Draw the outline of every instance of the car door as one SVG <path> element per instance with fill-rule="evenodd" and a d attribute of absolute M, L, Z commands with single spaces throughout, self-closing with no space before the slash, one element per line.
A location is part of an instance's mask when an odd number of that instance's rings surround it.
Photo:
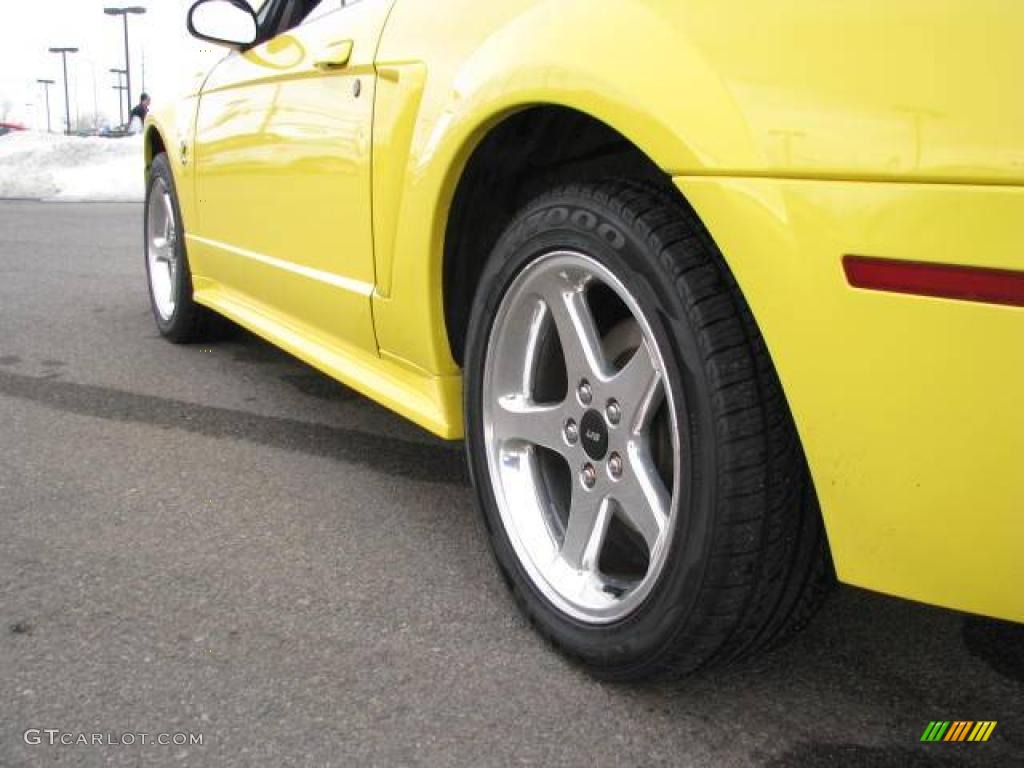
<path fill-rule="evenodd" d="M 376 352 L 369 301 L 375 280 L 371 227 L 371 135 L 375 84 L 374 55 L 392 0 L 274 0 L 268 15 L 279 24 L 271 37 L 249 49 L 226 57 L 210 74 L 200 96 L 194 144 L 196 175 L 197 227 L 189 247 L 202 250 L 203 277 L 210 289 L 275 323 L 318 338 L 327 345 L 340 344 Z"/>

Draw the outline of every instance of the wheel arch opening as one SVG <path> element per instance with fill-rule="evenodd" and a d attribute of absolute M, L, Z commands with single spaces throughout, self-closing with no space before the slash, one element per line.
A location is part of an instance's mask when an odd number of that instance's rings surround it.
<path fill-rule="evenodd" d="M 456 186 L 447 221 L 444 240 L 442 284 L 446 330 L 454 362 L 462 366 L 470 313 L 486 258 L 519 209 L 544 190 L 561 183 L 594 181 L 613 177 L 638 179 L 655 183 L 678 195 L 669 176 L 630 140 L 605 123 L 577 110 L 555 105 L 541 105 L 514 112 L 490 128 L 471 153 Z"/>
<path fill-rule="evenodd" d="M 511 114 L 491 128 L 471 152 L 455 187 L 444 236 L 442 279 L 444 318 L 452 357 L 459 366 L 464 365 L 469 319 L 484 265 L 500 236 L 523 206 L 547 189 L 562 184 L 622 178 L 651 182 L 681 201 L 688 209 L 693 210 L 671 179 L 643 150 L 611 126 L 582 112 L 560 106 L 546 105 L 527 108 Z M 723 253 L 724 268 L 731 274 L 732 270 Z M 812 489 L 814 480 L 807 476 Z"/>
<path fill-rule="evenodd" d="M 150 126 L 146 131 L 144 144 L 145 150 L 145 165 L 147 176 L 153 160 L 158 154 L 166 152 L 166 146 L 164 141 L 157 128 Z"/>

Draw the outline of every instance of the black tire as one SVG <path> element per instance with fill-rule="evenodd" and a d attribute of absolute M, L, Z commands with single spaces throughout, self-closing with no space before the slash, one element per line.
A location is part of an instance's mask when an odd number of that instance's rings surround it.
<path fill-rule="evenodd" d="M 164 338 L 178 345 L 203 340 L 209 333 L 213 312 L 194 302 L 192 277 L 186 252 L 183 222 L 176 188 L 169 161 L 165 153 L 154 156 L 147 181 L 144 215 L 144 259 L 151 306 L 158 330 Z M 170 194 L 177 236 L 174 245 L 178 267 L 175 272 L 176 288 L 176 299 L 174 308 L 167 318 L 162 316 L 153 293 L 153 285 L 148 254 L 150 239 L 150 218 L 149 214 L 151 198 L 165 187 Z"/>
<path fill-rule="evenodd" d="M 759 330 L 717 247 L 695 214 L 674 191 L 639 182 L 612 181 L 560 187 L 536 199 L 520 212 L 497 243 L 484 270 L 474 304 L 467 341 L 464 402 L 470 472 L 493 553 L 519 605 L 536 628 L 557 647 L 603 679 L 630 680 L 687 674 L 710 663 L 725 662 L 776 642 L 810 619 L 833 580 L 831 562 L 807 465 L 784 396 Z M 636 298 L 650 325 L 668 369 L 667 385 L 685 408 L 677 435 L 685 460 L 668 558 L 652 591 L 631 614 L 611 624 L 584 623 L 563 612 L 544 596 L 517 557 L 501 518 L 489 472 L 482 416 L 484 365 L 494 319 L 507 289 L 526 266 L 548 252 L 565 249 L 583 252 L 609 269 Z"/>

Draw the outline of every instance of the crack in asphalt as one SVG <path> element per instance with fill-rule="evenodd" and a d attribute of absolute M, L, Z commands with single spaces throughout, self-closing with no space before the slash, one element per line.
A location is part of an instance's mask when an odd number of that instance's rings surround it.
<path fill-rule="evenodd" d="M 113 421 L 142 424 L 168 429 L 177 429 L 209 437 L 238 440 L 330 459 L 425 483 L 459 485 L 469 483 L 462 450 L 441 445 L 433 446 L 366 432 L 212 406 L 43 377 L 0 371 L 0 394 L 35 403 L 54 410 Z"/>

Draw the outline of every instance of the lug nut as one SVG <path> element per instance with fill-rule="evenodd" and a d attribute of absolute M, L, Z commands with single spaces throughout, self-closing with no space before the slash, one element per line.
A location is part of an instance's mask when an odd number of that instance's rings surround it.
<path fill-rule="evenodd" d="M 621 409 L 616 400 L 610 400 L 606 406 L 606 418 L 610 425 L 617 426 L 621 419 Z"/>
<path fill-rule="evenodd" d="M 597 478 L 597 472 L 592 464 L 585 464 L 581 472 L 581 481 L 586 489 L 591 489 L 595 486 Z"/>
<path fill-rule="evenodd" d="M 608 470 L 611 477 L 615 480 L 617 480 L 621 478 L 623 471 L 623 460 L 619 454 L 613 452 L 608 459 Z"/>
<path fill-rule="evenodd" d="M 571 445 L 576 444 L 579 436 L 579 429 L 577 423 L 572 419 L 568 419 L 564 427 L 564 436 L 567 442 Z"/>
<path fill-rule="evenodd" d="M 588 381 L 584 379 L 579 385 L 578 390 L 578 398 L 583 405 L 588 405 L 592 402 L 593 394 L 591 387 Z"/>

